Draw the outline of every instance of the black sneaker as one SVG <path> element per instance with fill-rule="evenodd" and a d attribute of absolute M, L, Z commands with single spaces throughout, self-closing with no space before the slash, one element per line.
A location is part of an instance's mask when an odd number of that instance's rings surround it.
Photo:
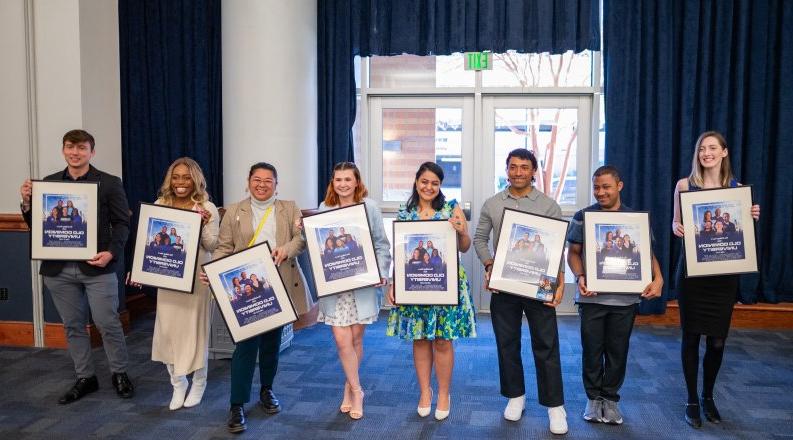
<path fill-rule="evenodd" d="M 117 394 L 122 398 L 129 398 L 133 397 L 134 393 L 134 389 L 133 385 L 125 372 L 119 373 L 113 373 L 112 378 L 112 383 L 115 389 Z"/>
<path fill-rule="evenodd" d="M 246 419 L 244 409 L 242 405 L 232 405 L 230 411 L 229 418 L 227 424 L 228 431 L 231 433 L 240 433 L 246 431 Z"/>
<path fill-rule="evenodd" d="M 86 395 L 96 391 L 99 389 L 97 377 L 95 375 L 88 378 L 78 378 L 76 382 L 71 389 L 58 399 L 58 403 L 62 405 L 71 403 L 78 400 Z"/>
<path fill-rule="evenodd" d="M 281 407 L 279 402 L 273 392 L 271 388 L 262 388 L 260 395 L 260 399 L 259 403 L 263 408 L 265 413 L 270 414 L 275 414 L 281 412 Z"/>

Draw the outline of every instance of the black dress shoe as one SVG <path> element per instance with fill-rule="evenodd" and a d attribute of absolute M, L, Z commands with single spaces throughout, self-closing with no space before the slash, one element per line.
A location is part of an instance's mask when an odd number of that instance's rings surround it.
<path fill-rule="evenodd" d="M 721 423 L 721 418 L 717 408 L 712 397 L 708 398 L 703 397 L 701 400 L 702 409 L 704 413 L 707 420 L 715 424 Z"/>
<path fill-rule="evenodd" d="M 88 378 L 78 378 L 74 386 L 58 400 L 58 404 L 69 404 L 81 398 L 90 393 L 97 391 L 99 387 L 97 378 L 95 375 Z"/>
<path fill-rule="evenodd" d="M 265 413 L 270 414 L 275 414 L 281 412 L 281 407 L 279 402 L 273 392 L 271 388 L 263 388 L 260 393 L 260 399 L 259 403 L 263 408 Z"/>
<path fill-rule="evenodd" d="M 695 428 L 700 428 L 702 425 L 702 420 L 700 414 L 700 407 L 698 403 L 687 403 L 685 411 L 685 419 L 687 423 L 691 426 Z"/>
<path fill-rule="evenodd" d="M 129 398 L 133 397 L 134 393 L 134 388 L 130 380 L 125 372 L 119 373 L 113 373 L 112 378 L 112 382 L 117 394 L 122 398 Z"/>
<path fill-rule="evenodd" d="M 240 433 L 246 430 L 246 419 L 244 409 L 242 405 L 232 405 L 230 411 L 230 415 L 227 424 L 228 431 L 231 433 Z"/>

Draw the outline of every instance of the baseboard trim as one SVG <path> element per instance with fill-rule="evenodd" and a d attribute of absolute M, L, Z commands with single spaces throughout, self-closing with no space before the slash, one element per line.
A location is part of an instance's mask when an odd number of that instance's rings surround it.
<path fill-rule="evenodd" d="M 45 323 L 44 328 L 44 341 L 45 347 L 63 349 L 67 348 L 67 342 L 64 328 L 62 323 Z M 90 337 L 92 347 L 98 347 L 102 345 L 101 335 L 97 327 L 93 323 L 86 326 Z M 123 310 L 119 315 L 123 330 L 125 334 L 129 332 L 130 328 L 130 318 L 128 310 Z"/>
<path fill-rule="evenodd" d="M 731 328 L 771 329 L 775 330 L 786 329 L 793 329 L 793 303 L 783 303 L 775 304 L 760 303 L 756 304 L 737 304 L 734 308 L 731 323 Z M 636 325 L 653 325 L 680 326 L 679 311 L 679 305 L 677 301 L 669 301 L 665 313 L 661 315 L 641 315 L 636 318 Z"/>
<path fill-rule="evenodd" d="M 14 346 L 29 347 L 34 345 L 34 327 L 32 322 L 8 321 L 0 321 L 0 346 Z"/>

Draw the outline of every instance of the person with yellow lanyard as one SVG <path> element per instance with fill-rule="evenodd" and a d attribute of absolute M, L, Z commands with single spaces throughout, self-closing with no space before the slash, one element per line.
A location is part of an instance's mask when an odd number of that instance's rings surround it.
<path fill-rule="evenodd" d="M 274 166 L 264 161 L 251 166 L 248 179 L 248 190 L 250 197 L 228 206 L 221 222 L 218 246 L 212 256 L 217 259 L 240 251 L 268 240 L 272 248 L 272 257 L 278 267 L 286 288 L 298 314 L 306 314 L 315 304 L 305 288 L 305 279 L 296 258 L 303 251 L 305 244 L 299 224 L 302 213 L 294 201 L 276 200 L 277 172 Z M 271 389 L 277 369 L 281 334 L 280 328 L 258 336 L 238 343 L 233 354 L 231 368 L 231 408 L 228 423 L 229 432 L 239 433 L 246 429 L 244 404 L 249 402 L 254 372 L 258 353 L 261 387 L 259 403 L 267 414 L 279 413 L 282 407 Z M 209 282 L 202 273 L 202 282 Z"/>

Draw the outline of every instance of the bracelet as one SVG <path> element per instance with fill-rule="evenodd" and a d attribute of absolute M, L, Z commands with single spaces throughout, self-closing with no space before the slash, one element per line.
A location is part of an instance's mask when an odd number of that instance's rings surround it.
<path fill-rule="evenodd" d="M 485 272 L 489 271 L 493 266 L 493 263 L 489 263 L 491 264 L 488 264 L 484 266 Z"/>

